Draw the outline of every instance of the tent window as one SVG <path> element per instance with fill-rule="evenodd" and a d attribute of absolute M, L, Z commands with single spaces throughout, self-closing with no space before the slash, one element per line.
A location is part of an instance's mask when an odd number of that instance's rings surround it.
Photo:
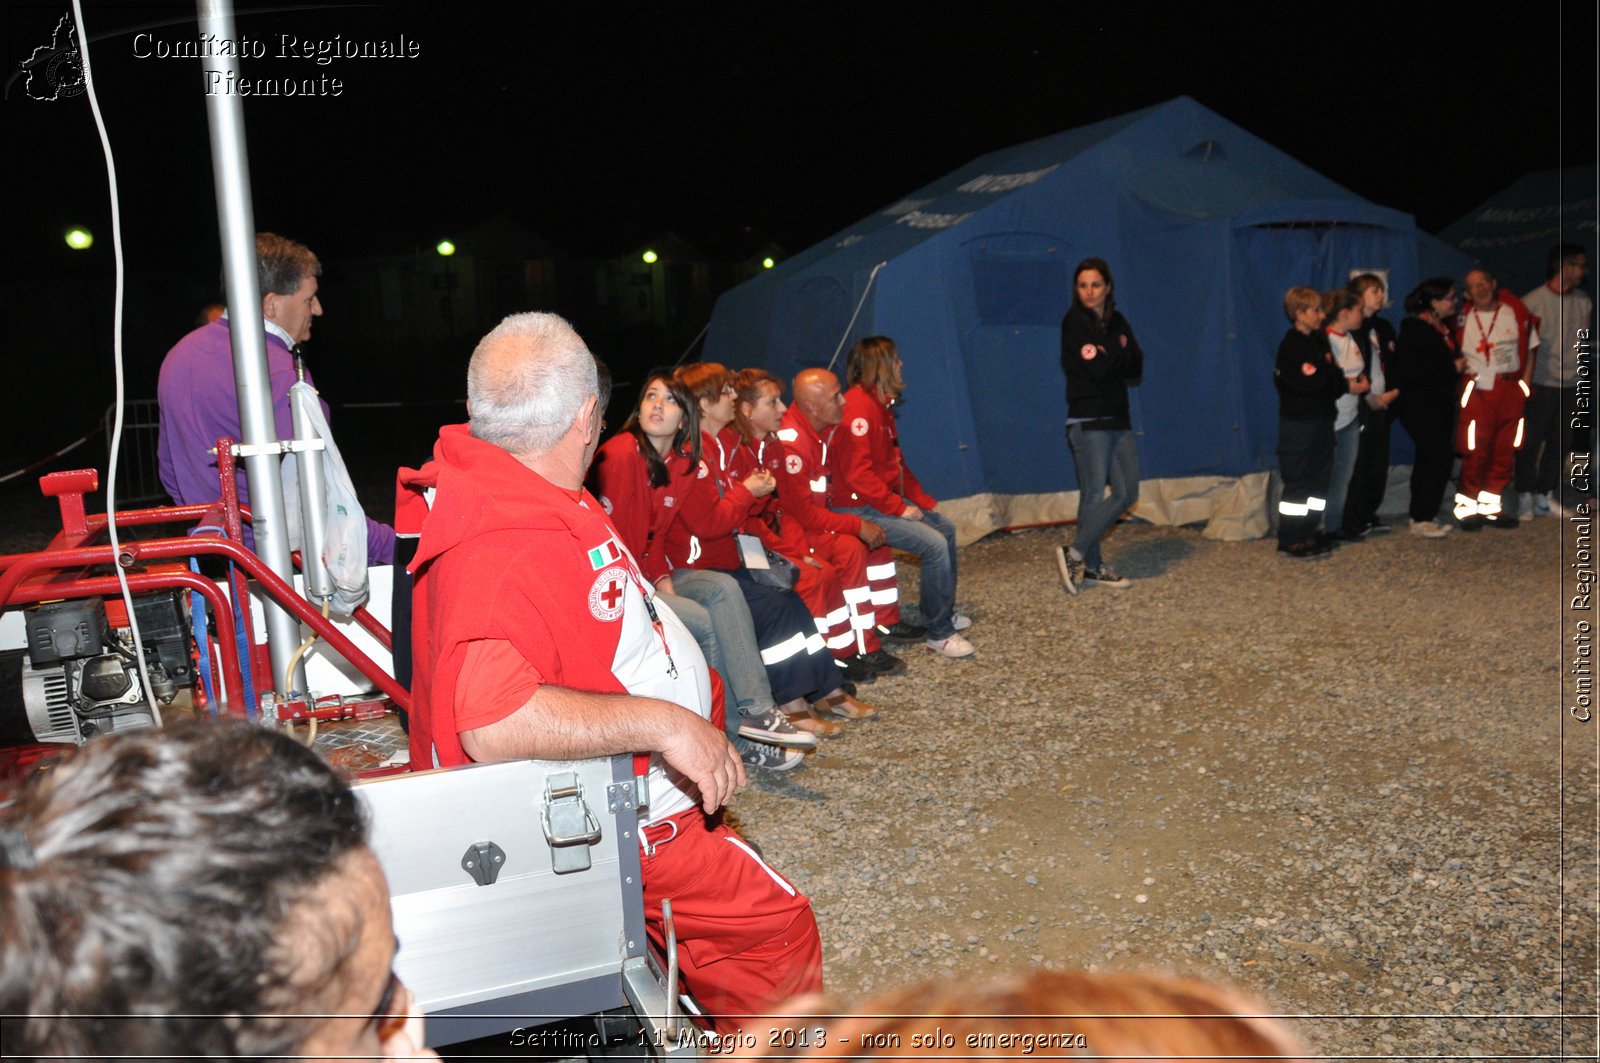
<path fill-rule="evenodd" d="M 978 323 L 989 326 L 1058 325 L 1070 298 L 1070 264 L 1064 252 L 1063 241 L 1053 235 L 1032 233 L 992 233 L 969 242 L 966 246 Z"/>

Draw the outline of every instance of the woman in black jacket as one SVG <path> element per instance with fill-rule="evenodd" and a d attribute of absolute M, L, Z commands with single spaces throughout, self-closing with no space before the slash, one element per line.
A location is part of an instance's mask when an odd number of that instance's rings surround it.
<path fill-rule="evenodd" d="M 1082 581 L 1123 589 L 1132 585 L 1102 561 L 1099 539 L 1137 501 L 1139 485 L 1138 458 L 1130 422 L 1127 389 L 1142 379 L 1143 354 L 1125 318 L 1114 309 L 1112 273 L 1106 261 L 1089 257 L 1075 268 L 1073 301 L 1061 324 L 1061 361 L 1066 380 L 1068 410 L 1067 439 L 1073 455 L 1079 488 L 1078 531 L 1073 545 L 1056 547 L 1057 566 L 1065 589 L 1075 595 Z"/>
<path fill-rule="evenodd" d="M 1400 421 L 1416 445 L 1410 487 L 1410 530 L 1421 537 L 1436 538 L 1445 535 L 1451 527 L 1436 521 L 1452 468 L 1459 378 L 1463 363 L 1454 346 L 1448 322 L 1453 320 L 1457 298 L 1452 280 L 1446 276 L 1427 279 L 1406 296 L 1404 304 L 1408 316 L 1402 323 L 1397 341 L 1392 385 L 1400 391 Z"/>

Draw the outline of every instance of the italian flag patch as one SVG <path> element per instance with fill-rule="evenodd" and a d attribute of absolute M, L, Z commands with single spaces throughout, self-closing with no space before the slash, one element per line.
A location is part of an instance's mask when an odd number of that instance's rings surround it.
<path fill-rule="evenodd" d="M 592 569 L 596 571 L 621 560 L 621 551 L 614 539 L 608 538 L 605 542 L 589 550 L 588 555 Z"/>

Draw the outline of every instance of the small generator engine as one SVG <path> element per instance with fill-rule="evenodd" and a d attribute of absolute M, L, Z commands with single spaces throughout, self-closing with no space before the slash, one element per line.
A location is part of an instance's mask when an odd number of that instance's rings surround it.
<path fill-rule="evenodd" d="M 0 650 L 0 747 L 33 743 L 80 744 L 97 735 L 152 727 L 155 713 L 144 693 L 123 601 L 88 598 L 47 603 L 25 610 L 26 649 Z M 145 653 L 145 661 L 155 699 L 164 705 L 196 680 L 182 591 L 164 591 L 135 597 L 133 601 Z"/>

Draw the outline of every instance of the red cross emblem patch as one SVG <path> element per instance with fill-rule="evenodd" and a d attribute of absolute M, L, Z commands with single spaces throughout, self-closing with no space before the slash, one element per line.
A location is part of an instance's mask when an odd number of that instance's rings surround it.
<path fill-rule="evenodd" d="M 1316 375 L 1316 367 L 1310 362 L 1302 363 L 1302 370 L 1303 375 L 1308 377 Z"/>
<path fill-rule="evenodd" d="M 588 606 L 592 615 L 601 622 L 611 622 L 622 616 L 625 608 L 625 594 L 629 576 L 627 570 L 620 566 L 612 566 L 597 574 L 588 594 Z"/>
<path fill-rule="evenodd" d="M 868 421 L 864 418 L 858 417 L 851 422 L 851 433 L 859 438 L 868 435 L 869 427 Z"/>
<path fill-rule="evenodd" d="M 1084 361 L 1094 360 L 1098 352 L 1097 347 L 1093 344 L 1084 344 L 1079 352 Z"/>
<path fill-rule="evenodd" d="M 798 454 L 788 454 L 785 459 L 785 468 L 790 475 L 799 475 L 802 471 L 802 460 Z"/>

